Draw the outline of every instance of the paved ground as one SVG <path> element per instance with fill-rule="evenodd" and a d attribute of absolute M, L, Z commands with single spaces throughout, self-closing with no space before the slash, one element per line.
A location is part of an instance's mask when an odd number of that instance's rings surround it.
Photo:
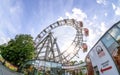
<path fill-rule="evenodd" d="M 1 62 L 0 63 L 0 75 L 23 75 L 16 72 L 14 72 L 10 70 L 4 66 L 3 66 Z"/>

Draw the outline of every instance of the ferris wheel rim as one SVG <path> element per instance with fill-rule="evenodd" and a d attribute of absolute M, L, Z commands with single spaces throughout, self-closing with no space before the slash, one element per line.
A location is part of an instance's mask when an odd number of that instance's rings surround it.
<path fill-rule="evenodd" d="M 77 30 L 77 32 L 81 30 L 82 32 L 83 27 L 82 25 L 80 26 L 81 21 L 77 21 L 73 19 L 63 19 L 65 20 L 61 20 L 54 23 L 50 25 L 44 29 L 42 29 L 44 30 L 40 32 L 35 39 L 35 48 L 36 50 L 42 40 L 46 35 L 47 34 L 53 30 L 54 29 L 61 26 L 71 26 Z M 77 44 L 80 43 L 84 42 L 83 41 L 83 37 L 81 37 L 81 42 L 77 42 Z M 76 33 L 74 40 L 72 42 L 73 44 L 76 40 L 76 35 L 77 35 Z M 66 50 L 62 52 L 61 55 L 64 55 L 67 50 Z M 77 54 L 75 53 L 72 57 Z M 68 55 L 69 56 L 71 53 L 68 54 Z M 80 34 L 83 35 L 82 33 Z M 38 40 L 38 41 L 37 42 L 37 40 Z M 78 41 L 78 40 L 77 39 L 77 41 Z M 79 41 L 80 41 L 80 40 L 79 39 Z M 71 43 L 71 45 L 72 45 L 72 44 Z M 76 44 L 76 46 L 77 46 L 77 45 Z M 77 49 L 77 51 L 78 51 L 78 50 Z M 59 55 L 58 54 L 58 56 L 59 56 Z M 70 59 L 71 59 L 71 58 L 70 57 Z"/>

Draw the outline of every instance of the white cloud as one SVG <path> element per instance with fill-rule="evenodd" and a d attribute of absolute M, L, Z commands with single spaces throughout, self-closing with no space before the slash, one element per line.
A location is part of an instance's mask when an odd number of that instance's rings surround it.
<path fill-rule="evenodd" d="M 113 10 L 117 9 L 116 8 L 115 4 L 112 3 Z"/>
<path fill-rule="evenodd" d="M 65 13 L 65 17 L 66 17 L 70 19 L 74 19 L 78 21 L 83 21 L 87 19 L 87 17 L 86 12 L 85 14 L 82 10 L 77 8 L 73 8 L 72 11 L 72 13 L 67 12 Z M 80 56 L 83 61 L 85 57 L 85 54 L 81 53 Z M 60 48 L 66 49 L 63 47 L 65 46 L 66 47 L 67 47 L 64 43 L 64 45 L 62 44 L 64 46 Z M 72 38 L 73 40 L 73 37 L 69 37 L 66 39 L 71 39 Z M 61 16 L 58 20 L 63 19 Z M 69 31 L 71 35 L 73 32 L 72 30 L 72 32 L 70 31 Z M 69 45 L 68 41 L 67 43 L 66 41 L 67 45 Z M 71 52 L 70 50 L 69 52 Z M 67 32 L 67 34 L 68 34 L 68 33 Z M 69 40 L 69 42 L 70 42 L 70 41 Z M 72 48 L 72 50 L 73 50 L 73 49 Z M 84 55 L 81 55 L 82 54 Z"/>
<path fill-rule="evenodd" d="M 87 18 L 87 14 L 86 14 L 81 10 L 77 8 L 74 8 L 72 11 L 73 13 L 66 12 L 65 15 L 66 16 L 69 18 L 73 18 L 79 21 L 80 20 L 84 22 L 84 27 L 87 27 L 89 30 L 89 36 L 87 38 L 87 42 L 86 42 L 88 45 L 88 50 L 89 50 L 94 46 L 92 45 L 96 45 L 95 44 L 106 31 L 107 29 L 105 22 L 101 22 L 101 23 L 96 22 L 96 19 L 98 19 L 97 15 L 94 15 L 92 19 L 93 20 L 91 20 Z M 84 55 L 85 57 L 85 54 L 81 54 L 80 57 Z M 103 14 L 106 16 L 107 16 L 107 13 Z M 84 59 L 84 57 L 81 58 Z"/>
<path fill-rule="evenodd" d="M 10 38 L 6 36 L 3 32 L 0 32 L 0 37 L 1 35 L 0 40 L 0 45 L 6 43 L 10 40 Z"/>
<path fill-rule="evenodd" d="M 30 31 L 32 35 L 35 33 L 35 29 L 33 28 L 31 28 L 31 31 Z"/>
<path fill-rule="evenodd" d="M 95 14 L 93 18 L 95 21 L 97 18 L 97 16 Z"/>
<path fill-rule="evenodd" d="M 6 43 L 10 40 L 10 38 L 4 37 L 0 37 L 0 45 Z"/>
<path fill-rule="evenodd" d="M 109 14 L 107 13 L 103 14 L 105 15 L 105 17 Z"/>
<path fill-rule="evenodd" d="M 117 7 L 115 11 L 115 14 L 120 16 L 120 7 Z"/>
<path fill-rule="evenodd" d="M 89 36 L 87 41 L 89 49 L 96 43 L 97 37 L 98 37 L 97 32 L 94 32 L 96 31 L 91 28 L 89 28 Z"/>
<path fill-rule="evenodd" d="M 82 21 L 87 18 L 87 16 L 82 10 L 77 8 L 73 8 L 72 11 L 72 13 L 66 12 L 65 14 L 68 18 L 72 19 L 71 18 L 75 19 L 79 21 Z"/>
<path fill-rule="evenodd" d="M 33 27 L 31 27 L 29 28 L 30 32 L 26 34 L 31 34 L 33 38 L 36 38 L 37 34 L 36 29 Z"/>
<path fill-rule="evenodd" d="M 94 21 L 93 21 L 91 26 L 89 28 L 89 24 L 88 22 L 89 35 L 87 41 L 88 46 L 89 50 L 91 49 L 100 38 L 101 36 L 102 38 L 102 36 L 106 31 L 108 29 L 103 21 L 102 23 L 101 21 L 100 25 L 98 24 Z"/>
<path fill-rule="evenodd" d="M 116 4 L 112 3 L 112 7 L 115 12 L 115 15 L 120 16 L 120 7 L 115 5 Z"/>
<path fill-rule="evenodd" d="M 15 27 L 10 23 L 8 21 L 4 21 L 4 23 L 0 23 L 1 27 L 0 25 L 0 44 L 2 44 L 6 43 L 10 40 L 10 36 L 8 36 L 12 34 L 16 34 L 16 32 L 17 32 Z"/>
<path fill-rule="evenodd" d="M 99 4 L 104 4 L 105 6 L 107 2 L 105 1 L 107 0 L 97 0 L 95 1 Z"/>
<path fill-rule="evenodd" d="M 84 24 L 87 25 L 91 26 L 92 25 L 93 26 L 94 25 L 93 21 L 91 21 L 87 19 Z M 94 21 L 94 18 L 93 19 Z"/>
<path fill-rule="evenodd" d="M 101 29 L 101 35 L 103 35 L 107 29 L 107 27 L 106 27 L 104 22 L 101 22 L 100 31 Z"/>
<path fill-rule="evenodd" d="M 63 17 L 59 17 L 57 21 L 62 20 L 63 20 Z"/>

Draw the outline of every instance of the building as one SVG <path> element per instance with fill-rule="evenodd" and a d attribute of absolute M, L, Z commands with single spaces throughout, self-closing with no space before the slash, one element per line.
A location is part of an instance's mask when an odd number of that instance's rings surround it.
<path fill-rule="evenodd" d="M 86 57 L 86 61 L 85 59 L 87 66 L 87 71 L 88 69 L 87 75 L 120 75 L 120 21 L 118 22 L 111 27 L 99 40 L 92 48 L 89 52 L 87 56 Z"/>

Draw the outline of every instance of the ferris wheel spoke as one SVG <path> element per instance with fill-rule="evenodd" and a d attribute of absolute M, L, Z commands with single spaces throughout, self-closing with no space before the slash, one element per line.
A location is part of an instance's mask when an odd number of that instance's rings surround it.
<path fill-rule="evenodd" d="M 47 27 L 42 31 L 38 35 L 35 39 L 35 47 L 37 54 L 36 59 L 46 60 L 49 61 L 53 61 L 61 63 L 64 63 L 69 61 L 74 58 L 79 51 L 79 50 L 83 50 L 88 49 L 85 47 L 87 47 L 84 41 L 83 36 L 85 35 L 87 38 L 88 34 L 88 30 L 87 28 L 83 28 L 83 23 L 81 21 L 77 21 L 73 19 L 63 19 L 65 20 L 61 20 L 56 22 L 52 24 Z M 76 31 L 75 37 L 74 38 L 71 42 L 69 46 L 67 46 L 67 48 L 63 51 L 58 47 L 62 47 L 57 44 L 61 42 L 64 40 L 62 40 L 58 42 L 56 36 L 55 38 L 53 34 L 55 34 L 53 30 L 54 30 L 59 27 L 61 27 L 62 26 L 69 26 L 73 27 Z M 66 38 L 64 37 L 63 37 L 64 39 Z"/>

